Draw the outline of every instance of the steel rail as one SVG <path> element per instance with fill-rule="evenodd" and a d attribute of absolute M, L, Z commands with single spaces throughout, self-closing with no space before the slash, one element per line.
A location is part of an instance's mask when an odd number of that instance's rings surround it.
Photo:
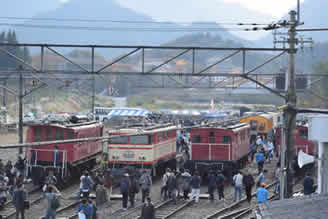
<path fill-rule="evenodd" d="M 211 214 L 206 216 L 205 219 L 211 219 L 219 217 L 217 216 L 219 215 L 227 211 L 228 211 L 233 208 L 236 207 L 241 204 L 245 202 L 246 201 L 247 201 L 246 197 L 245 196 L 242 200 L 235 202 L 230 205 L 229 206 L 219 210 Z M 267 189 L 272 187 L 277 183 L 275 182 L 272 183 L 266 186 Z M 253 198 L 256 194 L 256 192 L 253 192 L 252 195 Z"/>

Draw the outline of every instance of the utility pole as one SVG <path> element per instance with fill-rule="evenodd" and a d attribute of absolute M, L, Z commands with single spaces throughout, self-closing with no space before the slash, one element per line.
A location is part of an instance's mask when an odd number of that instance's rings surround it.
<path fill-rule="evenodd" d="M 285 199 L 286 189 L 285 190 L 286 186 L 286 167 L 286 144 L 285 131 L 286 127 L 285 118 L 285 113 L 283 113 L 283 115 L 281 117 L 281 132 L 280 130 L 281 135 L 280 152 L 281 159 L 280 164 L 280 200 L 281 200 Z"/>
<path fill-rule="evenodd" d="M 95 72 L 94 73 L 95 69 L 95 61 L 94 63 L 95 55 L 94 49 L 92 46 L 92 55 L 91 53 L 92 57 L 91 57 L 92 59 L 91 68 L 93 74 L 92 77 L 93 77 L 92 84 L 92 110 L 91 112 L 93 116 L 93 120 L 96 118 L 94 118 L 95 102 L 95 92 L 96 94 L 95 87 L 95 74 L 94 76 Z"/>
<path fill-rule="evenodd" d="M 287 197 L 288 198 L 292 197 L 293 193 L 293 163 L 295 155 L 294 148 L 294 134 L 296 123 L 296 111 L 295 111 L 297 99 L 296 95 L 295 82 L 295 59 L 297 39 L 296 38 L 296 26 L 298 25 L 298 21 L 296 19 L 296 12 L 291 10 L 290 15 L 289 32 L 288 30 L 289 37 L 288 41 L 289 45 L 289 62 L 288 77 L 286 77 L 287 81 L 287 99 L 286 103 L 288 107 L 286 113 L 285 112 L 286 118 L 285 117 L 286 125 L 286 153 L 287 151 L 286 158 L 286 165 Z M 294 109 L 290 109 L 291 106 Z"/>
<path fill-rule="evenodd" d="M 3 106 L 5 109 L 6 110 L 4 114 L 4 123 L 7 123 L 7 112 L 8 114 L 7 107 L 7 90 L 5 88 L 7 85 L 7 80 L 4 80 L 3 85 L 4 86 L 3 91 L 3 95 L 2 100 Z"/>
<path fill-rule="evenodd" d="M 23 73 L 20 73 L 19 82 L 19 131 L 18 129 L 19 136 L 19 142 L 20 144 L 23 143 L 23 97 L 24 99 L 23 92 L 23 88 L 24 90 L 23 83 Z M 23 149 L 20 147 L 18 152 L 21 154 L 23 153 Z M 19 66 L 19 70 L 21 71 L 22 70 L 22 66 Z"/>

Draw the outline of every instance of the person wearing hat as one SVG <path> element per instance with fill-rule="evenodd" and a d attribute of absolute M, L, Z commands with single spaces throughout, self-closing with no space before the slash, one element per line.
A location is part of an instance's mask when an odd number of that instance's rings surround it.
<path fill-rule="evenodd" d="M 127 210 L 128 198 L 130 187 L 131 183 L 130 182 L 129 174 L 128 173 L 124 173 L 123 177 L 121 181 L 120 186 L 122 197 L 122 206 L 124 211 L 126 211 Z"/>
<path fill-rule="evenodd" d="M 268 197 L 268 190 L 264 187 L 266 186 L 265 183 L 261 183 L 260 186 L 260 188 L 258 188 L 256 193 L 257 197 L 258 204 L 259 203 L 265 203 L 267 201 Z"/>

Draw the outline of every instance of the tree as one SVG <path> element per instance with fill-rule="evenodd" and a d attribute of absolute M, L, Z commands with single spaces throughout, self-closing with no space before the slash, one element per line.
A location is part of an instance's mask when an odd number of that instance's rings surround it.
<path fill-rule="evenodd" d="M 32 60 L 28 48 L 22 48 L 15 46 L 7 46 L 3 48 L 12 54 L 28 62 L 30 64 Z M 11 57 L 10 57 L 6 54 L 2 52 L 0 54 L 0 69 L 17 69 L 20 64 L 20 62 Z M 17 36 L 15 32 L 15 31 L 10 30 L 6 32 L 1 32 L 0 37 L 0 42 L 3 43 L 14 43 L 12 44 L 18 43 Z"/>

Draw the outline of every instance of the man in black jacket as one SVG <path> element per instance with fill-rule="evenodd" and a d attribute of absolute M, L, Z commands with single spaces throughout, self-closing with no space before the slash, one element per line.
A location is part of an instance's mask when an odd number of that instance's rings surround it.
<path fill-rule="evenodd" d="M 152 203 L 151 202 L 151 198 L 149 197 L 147 197 L 147 202 L 143 205 L 141 215 L 141 219 L 155 219 L 155 209 Z"/>
<path fill-rule="evenodd" d="M 250 204 L 252 197 L 252 187 L 253 187 L 255 183 L 254 179 L 252 175 L 248 173 L 246 173 L 243 178 L 243 183 L 245 187 L 245 190 L 247 198 L 248 203 Z"/>
<path fill-rule="evenodd" d="M 313 189 L 314 181 L 312 177 L 311 177 L 309 173 L 307 173 L 305 178 L 304 179 L 303 183 L 304 189 L 304 195 L 309 195 L 313 193 Z"/>

